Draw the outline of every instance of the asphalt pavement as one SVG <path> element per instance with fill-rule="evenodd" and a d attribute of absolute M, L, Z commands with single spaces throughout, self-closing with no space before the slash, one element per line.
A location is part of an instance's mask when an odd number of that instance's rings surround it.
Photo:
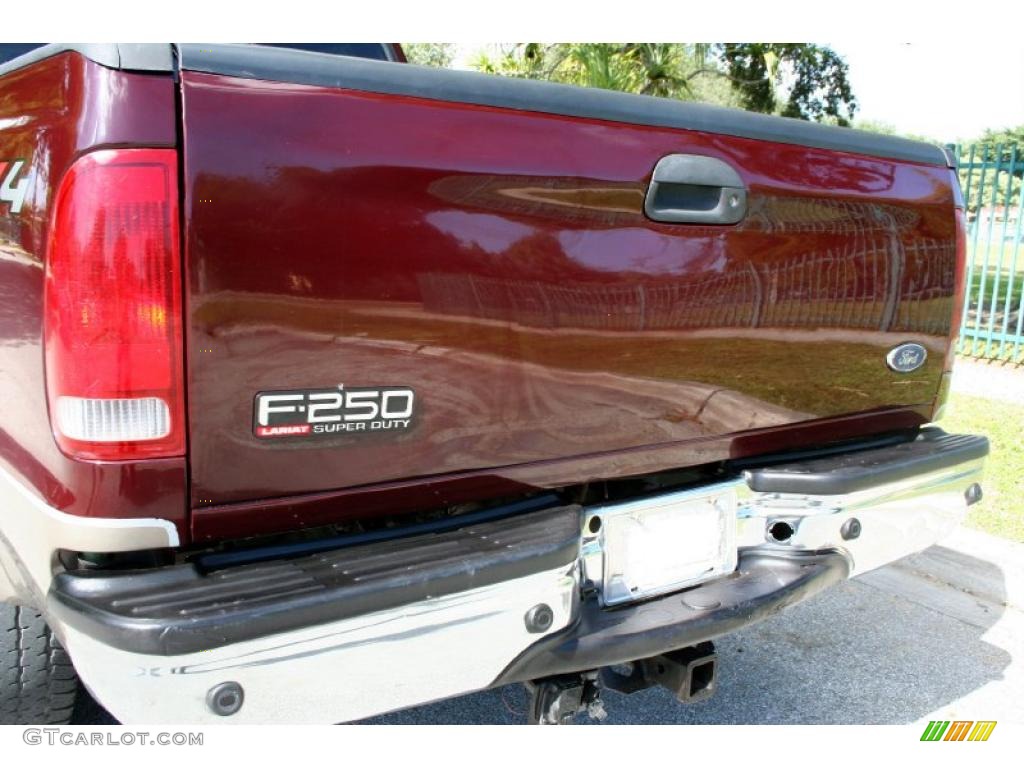
<path fill-rule="evenodd" d="M 720 658 L 718 689 L 712 700 L 682 706 L 664 689 L 653 689 L 627 696 L 608 691 L 605 696 L 609 724 L 903 724 L 932 719 L 966 719 L 1024 723 L 1024 546 L 963 528 L 935 547 L 836 587 L 767 620 L 716 642 Z M 528 697 L 519 685 L 461 697 L 366 720 L 374 724 L 524 724 Z M 114 723 L 97 705 L 86 702 L 77 711 L 76 723 Z"/>
<path fill-rule="evenodd" d="M 718 690 L 712 700 L 681 706 L 666 689 L 653 689 L 627 696 L 611 692 L 604 696 L 610 724 L 903 724 L 932 719 L 962 719 L 1024 722 L 1024 546 L 962 528 L 938 546 L 839 586 L 717 643 L 720 659 Z M 522 686 L 510 686 L 374 718 L 369 723 L 429 724 L 434 723 L 524 723 L 527 698 Z"/>

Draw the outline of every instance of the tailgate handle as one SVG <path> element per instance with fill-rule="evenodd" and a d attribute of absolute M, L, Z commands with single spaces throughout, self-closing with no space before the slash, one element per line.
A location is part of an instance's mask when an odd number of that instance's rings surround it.
<path fill-rule="evenodd" d="M 675 154 L 664 157 L 656 164 L 645 200 L 645 213 L 652 220 L 671 223 L 731 224 L 739 222 L 745 216 L 747 205 L 747 191 L 741 178 L 735 169 L 720 159 L 699 155 Z"/>

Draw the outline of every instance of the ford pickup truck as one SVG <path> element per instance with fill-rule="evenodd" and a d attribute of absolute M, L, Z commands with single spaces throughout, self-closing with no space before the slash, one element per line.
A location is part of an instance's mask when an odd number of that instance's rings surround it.
<path fill-rule="evenodd" d="M 45 45 L 0 63 L 0 483 L 0 720 L 65 723 L 84 688 L 123 723 L 344 722 L 512 682 L 529 686 L 531 721 L 550 724 L 602 713 L 602 691 L 668 686 L 683 703 L 711 695 L 717 682 L 715 639 L 790 607 L 835 584 L 935 543 L 980 499 L 985 437 L 946 434 L 936 424 L 947 396 L 962 299 L 965 252 L 962 197 L 947 150 L 904 139 L 684 102 L 409 65 L 397 45 Z"/>

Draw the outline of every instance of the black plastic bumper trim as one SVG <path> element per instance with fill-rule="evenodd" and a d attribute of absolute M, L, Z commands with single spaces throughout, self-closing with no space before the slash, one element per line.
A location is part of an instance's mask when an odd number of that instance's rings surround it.
<path fill-rule="evenodd" d="M 566 630 L 542 639 L 517 658 L 494 682 L 495 686 L 626 663 L 650 657 L 719 637 L 766 618 L 813 595 L 846 578 L 849 572 L 849 561 L 836 551 L 808 554 L 779 554 L 749 550 L 741 555 L 737 572 L 683 592 L 624 607 L 603 610 L 594 598 L 583 604 L 578 621 Z"/>
<path fill-rule="evenodd" d="M 990 452 L 987 437 L 972 435 L 951 435 L 936 427 L 923 429 L 915 440 L 888 446 L 814 458 L 744 471 L 747 484 L 755 492 L 815 495 L 837 495 L 851 493 L 954 467 L 960 464 L 984 458 Z"/>
<path fill-rule="evenodd" d="M 160 656 L 185 654 L 367 614 L 490 585 L 573 564 L 579 556 L 581 508 L 573 505 L 467 526 L 457 530 L 376 543 L 287 560 L 239 566 L 204 575 L 192 564 L 145 571 L 110 573 L 83 571 L 62 572 L 55 577 L 46 605 L 56 617 L 92 637 L 121 650 Z"/>
<path fill-rule="evenodd" d="M 436 534 L 560 506 L 558 495 L 547 493 L 536 496 L 456 516 L 437 519 L 423 523 L 392 528 L 387 528 L 356 534 L 323 538 L 307 541 L 204 554 L 193 560 L 201 572 L 208 573 L 220 569 L 267 561 L 287 559 L 373 543 L 397 540 L 430 533 Z"/>

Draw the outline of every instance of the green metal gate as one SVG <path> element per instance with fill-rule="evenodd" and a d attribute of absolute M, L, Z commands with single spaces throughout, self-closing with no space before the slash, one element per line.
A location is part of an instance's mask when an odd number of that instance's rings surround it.
<path fill-rule="evenodd" d="M 967 258 L 966 291 L 958 351 L 964 355 L 1024 363 L 1024 251 L 1021 246 L 1024 215 L 1024 146 L 997 144 L 955 148 L 959 161 L 959 173 L 967 211 Z"/>

